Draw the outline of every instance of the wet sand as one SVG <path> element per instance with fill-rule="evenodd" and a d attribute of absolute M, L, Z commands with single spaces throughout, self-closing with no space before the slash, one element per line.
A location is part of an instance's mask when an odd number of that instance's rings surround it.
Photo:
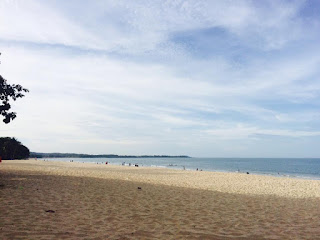
<path fill-rule="evenodd" d="M 28 161 L 4 161 L 0 165 L 0 239 L 320 239 L 320 181 L 305 180 L 229 173 L 217 173 L 148 168 L 141 168 L 75 163 L 47 162 L 30 160 Z"/>

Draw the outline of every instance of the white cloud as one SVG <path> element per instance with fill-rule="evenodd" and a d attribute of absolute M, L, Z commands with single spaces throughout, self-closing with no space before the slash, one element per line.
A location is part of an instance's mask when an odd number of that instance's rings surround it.
<path fill-rule="evenodd" d="M 252 45 L 265 48 L 278 48 L 290 41 L 301 37 L 302 24 L 296 16 L 302 5 L 300 1 L 292 2 L 281 1 L 276 4 L 272 2 L 258 3 L 254 4 L 250 1 L 236 1 L 231 4 L 226 1 L 147 1 L 90 1 L 90 3 L 81 5 L 76 2 L 57 4 L 53 2 L 11 0 L 13 1 L 3 1 L 0 6 L 0 31 L 2 39 L 40 43 L 59 44 L 119 52 L 138 53 L 151 51 L 162 52 L 169 54 L 173 51 L 182 54 L 177 45 L 167 41 L 171 33 L 218 27 L 230 32 L 241 38 L 245 38 Z"/>
<path fill-rule="evenodd" d="M 143 154 L 184 154 L 208 156 L 216 152 L 228 156 L 230 149 L 227 144 L 237 145 L 239 152 L 251 154 L 247 147 L 261 140 L 262 136 L 278 136 L 295 139 L 314 138 L 320 135 L 316 124 L 319 119 L 319 101 L 318 67 L 320 59 L 317 55 L 318 46 L 301 41 L 302 35 L 310 31 L 304 29 L 306 23 L 298 16 L 304 2 L 267 2 L 237 1 L 231 4 L 225 1 L 93 1 L 85 5 L 78 4 L 75 12 L 74 3 L 31 1 L 6 1 L 0 3 L 0 33 L 0 44 L 2 55 L 1 74 L 11 82 L 18 83 L 30 89 L 30 93 L 25 98 L 14 103 L 12 109 L 18 112 L 18 118 L 9 125 L 0 125 L 2 132 L 27 140 L 32 151 L 66 151 L 96 153 Z M 185 45 L 173 41 L 171 36 L 186 32 L 196 35 L 203 30 L 217 28 L 229 34 L 216 36 L 225 48 L 219 53 L 209 51 L 202 56 L 199 49 L 190 50 L 193 40 Z M 201 37 L 208 38 L 204 51 L 214 42 L 208 34 Z M 299 48 L 289 45 L 300 40 L 304 45 Z"/>
<path fill-rule="evenodd" d="M 237 126 L 231 126 L 227 128 L 218 128 L 211 130 L 206 130 L 206 133 L 208 133 L 214 137 L 221 139 L 229 139 L 231 140 L 236 139 L 240 139 L 245 140 L 251 138 L 255 139 L 260 137 L 262 135 L 272 136 L 287 137 L 292 137 L 296 138 L 303 137 L 307 137 L 320 136 L 320 131 L 301 131 L 297 130 L 277 129 L 262 129 L 258 127 L 252 126 L 248 126 L 240 124 L 235 125 Z"/>
<path fill-rule="evenodd" d="M 90 32 L 79 26 L 75 22 L 71 22 L 68 18 L 51 8 L 45 5 L 46 2 L 29 0 L 25 1 L 21 0 L 12 0 L 8 1 L 2 1 L 0 4 L 0 35 L 2 40 L 22 42 L 27 42 L 51 44 L 58 44 L 91 48 L 102 47 L 102 40 L 94 37 Z"/>
<path fill-rule="evenodd" d="M 53 136 L 64 142 L 86 143 L 98 142 L 107 146 L 113 146 L 117 143 L 135 146 L 139 143 L 168 141 L 173 142 L 189 142 L 186 137 L 191 136 L 212 141 L 212 136 L 224 139 L 240 139 L 252 137 L 259 134 L 289 136 L 293 137 L 302 136 L 313 136 L 312 131 L 298 131 L 278 129 L 262 130 L 266 128 L 245 126 L 231 127 L 238 121 L 227 115 L 232 114 L 238 118 L 238 114 L 262 121 L 261 123 L 288 122 L 288 116 L 285 122 L 283 116 L 289 115 L 272 109 L 266 109 L 250 101 L 259 97 L 251 88 L 241 88 L 237 83 L 224 85 L 198 81 L 194 79 L 176 77 L 169 67 L 157 64 L 139 64 L 127 61 L 116 60 L 105 56 L 83 55 L 65 55 L 63 51 L 41 50 L 28 50 L 21 48 L 5 48 L 4 60 L 2 66 L 6 70 L 2 73 L 9 81 L 18 82 L 32 91 L 23 99 L 16 102 L 13 107 L 18 113 L 18 118 L 10 125 L 4 127 L 17 136 L 21 134 L 29 138 L 38 137 Z M 299 120 L 300 113 L 291 113 L 290 117 Z M 272 85 L 267 85 L 268 91 L 272 91 Z M 308 116 L 318 116 L 311 111 Z M 29 127 L 36 123 L 38 128 Z M 302 123 L 307 119 L 301 118 Z M 33 149 L 38 145 L 31 145 Z M 309 120 L 314 121 L 314 117 Z"/>

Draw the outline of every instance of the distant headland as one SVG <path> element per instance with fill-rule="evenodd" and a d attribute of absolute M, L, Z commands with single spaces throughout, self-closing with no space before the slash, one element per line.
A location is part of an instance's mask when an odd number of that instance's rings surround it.
<path fill-rule="evenodd" d="M 94 155 L 90 154 L 86 154 L 66 153 L 46 153 L 30 152 L 30 158 L 190 158 L 189 156 L 183 155 L 174 156 L 166 155 L 124 155 L 108 154 Z"/>

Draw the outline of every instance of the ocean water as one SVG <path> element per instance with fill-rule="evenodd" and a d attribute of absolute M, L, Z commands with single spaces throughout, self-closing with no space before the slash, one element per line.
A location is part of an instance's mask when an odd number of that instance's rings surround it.
<path fill-rule="evenodd" d="M 224 172 L 248 172 L 251 174 L 255 174 L 279 176 L 284 176 L 296 178 L 304 178 L 320 180 L 320 158 L 50 158 L 44 160 L 55 161 L 65 161 L 84 162 L 104 164 L 107 162 L 113 165 L 120 165 L 125 164 L 127 167 L 130 163 L 133 168 L 135 163 L 140 166 L 147 166 L 167 168 L 178 169 L 211 171 Z"/>

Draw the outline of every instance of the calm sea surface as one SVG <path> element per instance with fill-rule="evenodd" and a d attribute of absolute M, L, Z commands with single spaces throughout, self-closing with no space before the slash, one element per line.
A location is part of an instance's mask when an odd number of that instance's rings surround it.
<path fill-rule="evenodd" d="M 133 165 L 159 167 L 178 169 L 194 170 L 198 169 L 208 171 L 233 172 L 248 172 L 254 174 L 281 176 L 315 179 L 320 180 L 320 158 L 51 158 L 45 160 L 56 161 L 65 161 L 69 162 L 72 160 L 76 162 L 102 163 L 105 164 L 106 160 L 109 164 L 116 165 L 120 165 L 124 164 L 128 166 L 130 162 L 133 168 Z"/>

